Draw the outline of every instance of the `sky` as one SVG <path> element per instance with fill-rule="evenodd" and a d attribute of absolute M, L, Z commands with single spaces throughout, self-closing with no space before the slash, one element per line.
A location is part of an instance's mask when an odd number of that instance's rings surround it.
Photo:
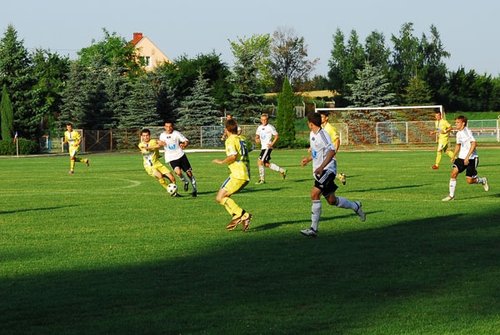
<path fill-rule="evenodd" d="M 375 30 L 385 36 L 386 43 L 392 50 L 391 35 L 398 36 L 403 23 L 413 22 L 414 36 L 419 38 L 424 34 L 430 36 L 430 25 L 436 26 L 445 49 L 452 56 L 445 60 L 449 70 L 456 71 L 460 67 L 496 77 L 500 75 L 500 32 L 497 23 L 500 19 L 500 1 L 488 0 L 465 1 L 461 0 L 365 0 L 301 0 L 151 0 L 147 1 L 115 0 L 18 0 L 2 2 L 0 6 L 0 26 L 2 39 L 9 24 L 13 25 L 24 45 L 30 51 L 39 47 L 75 59 L 77 51 L 104 38 L 103 28 L 130 41 L 134 32 L 141 32 L 150 39 L 171 59 L 185 55 L 191 58 L 215 51 L 227 65 L 232 66 L 234 61 L 229 42 L 259 34 L 270 34 L 279 29 L 293 30 L 298 37 L 304 37 L 310 59 L 320 58 L 313 74 L 326 76 L 334 34 L 339 28 L 347 38 L 353 29 L 357 32 L 363 45 L 367 36 Z"/>

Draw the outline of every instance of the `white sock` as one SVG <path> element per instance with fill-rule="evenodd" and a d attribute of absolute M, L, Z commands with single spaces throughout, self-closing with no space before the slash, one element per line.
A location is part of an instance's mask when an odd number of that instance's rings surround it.
<path fill-rule="evenodd" d="M 311 216 L 311 228 L 315 230 L 316 231 L 318 231 L 318 227 L 321 214 L 321 209 L 322 207 L 321 200 L 313 200 L 312 202 L 312 206 L 311 211 L 312 209 Z"/>
<path fill-rule="evenodd" d="M 262 165 L 263 166 L 259 166 L 259 174 L 260 180 L 264 180 L 265 174 L 264 166 Z"/>
<path fill-rule="evenodd" d="M 456 179 L 450 179 L 449 186 L 449 196 L 454 197 L 455 190 L 456 186 Z"/>
<path fill-rule="evenodd" d="M 357 204 L 355 202 L 351 201 L 346 198 L 337 196 L 336 199 L 337 200 L 335 205 L 340 208 L 344 208 L 348 209 L 357 210 L 358 208 Z"/>
<path fill-rule="evenodd" d="M 483 184 L 484 186 L 485 182 L 485 178 L 483 177 L 478 177 L 475 179 L 477 179 L 476 183 L 479 184 Z"/>
<path fill-rule="evenodd" d="M 273 163 L 271 163 L 269 167 L 271 170 L 275 171 L 280 172 L 281 170 L 279 166 Z"/>
<path fill-rule="evenodd" d="M 191 178 L 191 183 L 194 191 L 197 191 L 196 182 L 196 180 L 193 174 Z"/>

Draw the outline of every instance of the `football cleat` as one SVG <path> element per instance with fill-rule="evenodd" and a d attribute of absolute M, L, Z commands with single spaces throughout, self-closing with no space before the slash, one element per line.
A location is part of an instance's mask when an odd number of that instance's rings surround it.
<path fill-rule="evenodd" d="M 439 169 L 439 166 L 435 164 L 434 165 L 433 164 L 431 168 L 434 170 L 435 170 Z"/>
<path fill-rule="evenodd" d="M 489 185 L 486 177 L 484 177 L 483 187 L 486 192 L 490 191 L 489 190 Z"/>
<path fill-rule="evenodd" d="M 229 223 L 226 227 L 227 230 L 234 230 L 238 224 L 242 221 L 242 216 L 244 215 L 239 215 L 241 216 L 233 216 L 232 220 Z"/>
<path fill-rule="evenodd" d="M 449 195 L 442 199 L 443 202 L 446 202 L 454 200 L 454 197 L 453 197 Z"/>
<path fill-rule="evenodd" d="M 344 186 L 345 184 L 346 186 L 346 175 L 344 173 L 340 173 L 338 178 Z"/>
<path fill-rule="evenodd" d="M 286 179 L 287 173 L 287 169 L 283 169 L 283 172 L 280 172 L 281 175 L 283 179 Z"/>
<path fill-rule="evenodd" d="M 317 231 L 312 228 L 306 228 L 308 229 L 301 230 L 300 233 L 305 236 L 313 237 L 317 237 Z"/>
<path fill-rule="evenodd" d="M 255 183 L 256 185 L 265 184 L 265 181 L 261 179 L 259 179 L 259 181 Z"/>
<path fill-rule="evenodd" d="M 71 170 L 69 172 L 70 175 L 74 174 L 74 172 L 75 171 Z"/>
<path fill-rule="evenodd" d="M 86 158 L 85 163 L 88 168 L 90 166 L 90 162 L 89 159 L 87 159 Z"/>
<path fill-rule="evenodd" d="M 184 186 L 182 187 L 184 187 L 184 191 L 186 191 L 187 192 L 189 188 L 189 182 L 185 181 L 187 182 L 184 182 Z"/>
<path fill-rule="evenodd" d="M 355 209 L 355 212 L 359 217 L 362 222 L 364 222 L 366 219 L 366 215 L 362 209 L 362 203 L 359 201 L 355 201 L 355 203 L 358 207 L 356 211 Z"/>
<path fill-rule="evenodd" d="M 253 215 L 249 213 L 245 213 L 247 214 L 243 215 L 241 221 L 243 225 L 243 231 L 248 231 Z"/>

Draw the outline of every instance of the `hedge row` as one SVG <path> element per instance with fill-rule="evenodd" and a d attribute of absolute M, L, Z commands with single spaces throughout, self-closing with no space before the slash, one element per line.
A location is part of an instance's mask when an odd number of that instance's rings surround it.
<path fill-rule="evenodd" d="M 19 152 L 20 155 L 26 155 L 39 153 L 39 146 L 36 142 L 22 138 L 18 138 L 18 142 Z M 0 155 L 16 155 L 16 143 L 12 140 L 0 140 Z"/>

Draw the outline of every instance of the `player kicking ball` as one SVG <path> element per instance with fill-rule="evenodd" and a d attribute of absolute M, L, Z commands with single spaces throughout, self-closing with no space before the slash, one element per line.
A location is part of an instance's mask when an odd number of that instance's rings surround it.
<path fill-rule="evenodd" d="M 161 186 L 173 197 L 181 197 L 176 191 L 176 187 L 174 191 L 169 190 L 169 184 L 175 184 L 175 178 L 169 169 L 163 165 L 159 159 L 160 156 L 159 151 L 160 145 L 155 139 L 151 139 L 150 129 L 143 129 L 141 132 L 141 140 L 138 145 L 143 157 L 143 165 L 146 172 L 151 176 L 157 179 Z M 164 179 L 167 178 L 168 182 Z"/>
<path fill-rule="evenodd" d="M 303 235 L 311 237 L 316 237 L 318 233 L 319 222 L 322 208 L 321 195 L 325 198 L 330 205 L 334 205 L 338 207 L 353 210 L 364 223 L 366 216 L 362 209 L 362 205 L 360 201 L 352 201 L 342 197 L 336 196 L 335 192 L 338 187 L 335 183 L 336 171 L 335 149 L 332 144 L 330 137 L 325 130 L 321 128 L 321 117 L 318 113 L 310 112 L 307 116 L 307 123 L 310 130 L 310 147 L 311 149 L 310 156 L 302 159 L 301 163 L 302 167 L 313 161 L 313 166 L 314 185 L 311 190 L 312 209 L 311 210 L 311 227 L 300 231 Z"/>

